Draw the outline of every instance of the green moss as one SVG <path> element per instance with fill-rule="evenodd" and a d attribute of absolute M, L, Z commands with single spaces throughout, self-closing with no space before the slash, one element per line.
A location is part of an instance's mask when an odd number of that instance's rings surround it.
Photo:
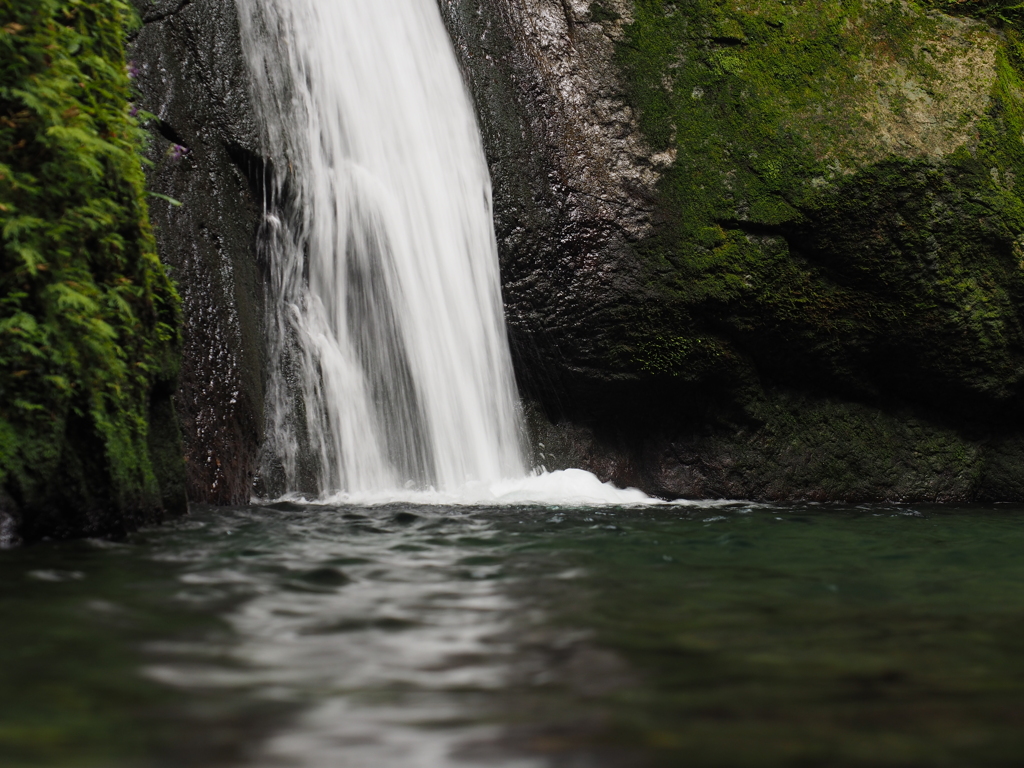
<path fill-rule="evenodd" d="M 637 0 L 617 53 L 628 97 L 653 152 L 674 154 L 675 162 L 661 175 L 653 231 L 636 245 L 654 299 L 623 315 L 625 342 L 611 363 L 697 409 L 677 430 L 714 466 L 703 492 L 767 497 L 964 499 L 1020 496 L 1019 445 L 1012 438 L 1024 387 L 1024 47 L 1011 4 L 986 1 L 919 5 L 891 0 Z M 718 404 L 703 417 L 701 403 Z"/>
<path fill-rule="evenodd" d="M 809 398 L 789 392 L 772 391 L 770 397 L 752 407 L 758 426 L 744 431 L 738 445 L 719 446 L 736 453 L 735 462 L 729 467 L 727 482 L 743 485 L 762 498 L 867 501 L 955 501 L 971 496 L 983 468 L 982 450 L 955 430 L 931 424 L 906 411 L 887 413 L 864 405 L 832 399 Z M 751 489 L 751 478 L 760 478 L 760 484 Z M 709 441 L 722 443 L 720 436 Z"/>
<path fill-rule="evenodd" d="M 1024 6 L 1016 0 L 927 0 L 924 4 L 950 14 L 968 16 L 981 19 L 998 26 L 1010 26 L 1019 24 L 1024 18 Z"/>
<path fill-rule="evenodd" d="M 160 508 L 160 489 L 148 451 L 150 400 L 174 390 L 180 344 L 178 299 L 156 255 L 144 197 L 144 181 L 138 151 L 144 134 L 129 113 L 130 81 L 122 44 L 131 9 L 119 0 L 0 0 L 5 23 L 0 32 L 0 224 L 4 233 L 0 269 L 0 481 L 26 514 L 25 527 L 33 528 L 32 515 L 57 515 L 68 532 L 90 527 L 74 519 L 76 509 L 117 514 Z"/>
<path fill-rule="evenodd" d="M 1020 324 L 1024 217 L 1018 180 L 1024 172 L 1022 58 L 1019 34 L 885 0 L 698 0 L 686 3 L 639 0 L 618 53 L 631 99 L 652 149 L 675 151 L 676 161 L 661 179 L 655 232 L 638 246 L 665 304 L 635 317 L 631 363 L 640 375 L 709 366 L 702 339 L 716 338 L 716 359 L 751 366 L 750 375 L 866 396 L 983 408 L 1009 403 L 1020 387 L 1024 363 L 1024 337 Z"/>
<path fill-rule="evenodd" d="M 590 4 L 589 12 L 590 22 L 597 22 L 616 21 L 621 18 L 619 14 L 613 10 L 608 9 L 599 2 L 594 2 Z"/>

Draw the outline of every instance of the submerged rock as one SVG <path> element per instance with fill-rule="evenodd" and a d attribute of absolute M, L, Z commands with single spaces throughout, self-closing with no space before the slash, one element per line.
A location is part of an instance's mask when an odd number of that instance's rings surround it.
<path fill-rule="evenodd" d="M 511 336 L 522 388 L 532 400 L 536 449 L 548 467 L 582 465 L 607 478 L 667 496 L 734 496 L 766 498 L 949 500 L 1024 496 L 1019 419 L 1024 343 L 1020 317 L 1024 272 L 1024 214 L 1018 181 L 1024 171 L 1024 50 L 1014 25 L 948 15 L 931 8 L 887 0 L 840 2 L 608 0 L 440 0 L 478 109 L 495 186 L 495 208 Z"/>

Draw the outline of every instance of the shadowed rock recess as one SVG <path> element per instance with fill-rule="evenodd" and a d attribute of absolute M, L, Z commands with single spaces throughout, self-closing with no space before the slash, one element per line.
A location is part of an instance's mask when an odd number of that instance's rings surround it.
<path fill-rule="evenodd" d="M 528 404 L 536 461 L 551 468 L 573 465 L 662 496 L 840 500 L 927 500 L 1018 499 L 1024 496 L 1024 440 L 1020 431 L 1024 341 L 1020 316 L 1024 289 L 1024 81 L 1024 51 L 1008 3 L 956 2 L 957 17 L 932 6 L 885 0 L 686 0 L 438 0 L 477 108 L 492 175 L 505 304 L 519 384 Z M 194 499 L 237 502 L 249 494 L 263 420 L 261 273 L 255 247 L 266 167 L 259 157 L 231 0 L 139 0 L 144 22 L 132 49 L 146 108 L 158 116 L 151 187 L 185 204 L 153 203 L 157 238 L 183 299 L 185 355 L 179 406 L 188 446 L 189 487 Z"/>

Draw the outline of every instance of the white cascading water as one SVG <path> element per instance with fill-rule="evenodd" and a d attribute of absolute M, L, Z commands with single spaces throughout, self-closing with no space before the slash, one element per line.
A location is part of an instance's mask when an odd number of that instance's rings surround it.
<path fill-rule="evenodd" d="M 489 177 L 473 111 L 435 0 L 237 0 L 243 48 L 250 70 L 267 167 L 267 207 L 261 240 L 271 284 L 268 299 L 268 420 L 263 474 L 268 492 L 358 503 L 406 500 L 443 504 L 640 504 L 657 502 L 638 491 L 618 489 L 581 470 L 527 474 L 523 458 L 521 420 L 503 319 Z"/>
<path fill-rule="evenodd" d="M 271 275 L 269 449 L 285 491 L 360 493 L 412 487 L 446 489 L 524 475 L 518 408 L 503 320 L 489 178 L 474 114 L 434 0 L 238 0 L 244 49 L 251 69 L 266 154 L 274 166 L 264 242 Z"/>

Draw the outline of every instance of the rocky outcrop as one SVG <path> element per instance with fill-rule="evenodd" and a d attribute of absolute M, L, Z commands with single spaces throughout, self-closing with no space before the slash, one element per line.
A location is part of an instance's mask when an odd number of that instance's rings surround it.
<path fill-rule="evenodd" d="M 534 441 L 542 464 L 587 466 L 606 477 L 664 495 L 869 500 L 1009 499 L 1024 496 L 1020 432 L 1024 339 L 1021 323 L 1024 223 L 1018 180 L 1024 170 L 1021 44 L 1016 30 L 890 0 L 837 3 L 628 0 L 440 0 L 481 119 L 495 186 L 495 209 L 513 349 L 524 392 L 532 399 Z"/>
<path fill-rule="evenodd" d="M 558 0 L 489 3 L 475 0 L 441 0 L 440 4 L 477 107 L 493 180 L 495 224 L 500 247 L 503 289 L 508 325 L 522 386 L 552 396 L 572 390 L 571 378 L 615 376 L 608 366 L 608 351 L 618 345 L 624 316 L 653 299 L 631 245 L 651 232 L 659 173 L 672 162 L 672 151 L 654 152 L 640 130 L 633 108 L 625 102 L 623 81 L 614 64 L 616 38 L 621 36 L 622 22 L 590 23 L 585 15 Z"/>
<path fill-rule="evenodd" d="M 189 499 L 218 505 L 249 502 L 263 426 L 264 379 L 264 295 L 256 245 L 256 232 L 262 218 L 264 173 L 241 50 L 235 4 L 229 0 L 136 0 L 142 24 L 128 46 L 141 98 L 138 107 L 154 116 L 146 123 L 151 133 L 149 187 L 162 196 L 150 204 L 159 251 L 182 298 L 184 348 L 180 387 L 175 401 L 185 437 Z"/>

